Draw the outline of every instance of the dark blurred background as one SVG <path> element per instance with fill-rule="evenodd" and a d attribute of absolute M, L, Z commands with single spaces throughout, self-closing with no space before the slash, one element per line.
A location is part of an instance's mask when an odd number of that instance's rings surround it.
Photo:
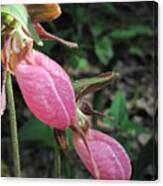
<path fill-rule="evenodd" d="M 79 43 L 79 49 L 71 49 L 52 41 L 45 41 L 43 48 L 34 47 L 48 55 L 62 65 L 70 75 L 73 80 L 81 78 L 95 76 L 100 73 L 113 70 L 120 74 L 120 79 L 114 82 L 108 87 L 93 94 L 84 97 L 97 110 L 105 113 L 105 117 L 92 117 L 92 127 L 96 128 L 114 137 L 124 146 L 132 161 L 133 169 L 132 179 L 141 180 L 153 180 L 157 178 L 157 99 L 157 3 L 151 2 L 100 3 L 84 4 L 61 4 L 62 14 L 57 20 L 43 24 L 44 28 L 48 31 L 65 39 Z M 53 177 L 53 153 L 54 143 L 51 130 L 35 118 L 27 108 L 25 104 L 15 79 L 13 78 L 19 135 L 22 170 L 23 177 Z M 69 144 L 69 156 L 73 161 L 73 166 L 62 153 L 62 178 L 92 178 L 82 164 L 75 152 L 71 141 L 72 133 L 68 128 L 67 133 Z M 12 152 L 10 134 L 8 108 L 2 119 L 2 176 L 13 176 L 13 171 Z"/>

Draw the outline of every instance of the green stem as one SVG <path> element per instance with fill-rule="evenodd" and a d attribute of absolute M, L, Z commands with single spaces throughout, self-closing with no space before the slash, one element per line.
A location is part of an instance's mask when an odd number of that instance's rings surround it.
<path fill-rule="evenodd" d="M 19 148 L 17 133 L 17 128 L 16 115 L 14 99 L 12 83 L 12 81 L 10 73 L 8 71 L 7 75 L 6 88 L 8 100 L 9 109 L 10 117 L 10 124 L 11 136 L 13 152 L 14 169 L 14 173 L 16 177 L 20 177 L 21 176 L 20 165 Z"/>
<path fill-rule="evenodd" d="M 64 166 L 64 170 L 65 168 L 64 172 L 66 176 L 66 178 L 72 178 L 71 173 L 73 171 L 71 167 L 70 168 L 70 163 L 69 162 L 66 158 L 65 156 Z"/>
<path fill-rule="evenodd" d="M 56 178 L 60 178 L 61 176 L 61 151 L 56 138 L 56 134 L 54 130 L 54 177 Z"/>

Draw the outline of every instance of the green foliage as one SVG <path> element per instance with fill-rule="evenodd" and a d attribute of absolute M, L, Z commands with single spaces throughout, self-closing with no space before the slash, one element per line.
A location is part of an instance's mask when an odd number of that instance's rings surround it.
<path fill-rule="evenodd" d="M 153 32 L 153 28 L 142 22 L 137 22 L 137 24 L 133 24 L 132 19 L 135 20 L 135 17 L 131 17 L 130 23 L 127 18 L 123 19 L 124 18 L 119 11 L 116 4 L 112 3 L 107 3 L 103 4 L 89 4 L 85 4 L 75 5 L 77 4 L 62 5 L 62 9 L 63 13 L 60 19 L 56 21 L 49 24 L 49 27 L 52 32 L 55 33 L 61 37 L 71 39 L 79 44 L 79 49 L 71 51 L 67 50 L 62 51 L 63 56 L 70 65 L 74 69 L 80 74 L 86 71 L 85 69 L 91 68 L 97 61 L 101 66 L 105 65 L 109 68 L 113 61 L 117 61 L 117 52 L 116 47 L 119 42 L 121 42 L 127 46 L 125 53 L 142 57 L 143 53 L 144 53 L 143 46 L 139 45 L 137 46 L 137 42 L 139 38 L 143 37 L 143 42 L 147 40 L 152 38 L 155 33 Z M 134 47 L 131 40 L 136 39 L 135 43 Z"/>
<path fill-rule="evenodd" d="M 68 142 L 70 151 L 72 148 L 73 150 L 73 133 L 71 129 L 69 128 L 67 129 L 66 130 L 66 135 Z"/>
<path fill-rule="evenodd" d="M 102 22 L 98 22 L 91 27 L 91 31 L 94 37 L 95 40 L 104 30 L 103 23 Z"/>
<path fill-rule="evenodd" d="M 129 26 L 128 28 L 124 29 L 116 29 L 112 31 L 109 35 L 111 38 L 116 39 L 130 39 L 132 38 L 140 35 L 151 36 L 154 34 L 152 30 L 152 29 L 149 28 L 149 27 L 141 25 L 136 25 L 134 26 Z"/>
<path fill-rule="evenodd" d="M 115 96 L 114 100 L 111 106 L 110 115 L 114 118 L 115 124 L 117 127 L 122 126 L 122 127 L 129 121 L 128 116 L 126 105 L 126 101 L 125 97 L 124 92 L 120 91 L 118 91 Z"/>
<path fill-rule="evenodd" d="M 24 5 L 18 4 L 20 5 L 5 5 L 1 7 L 1 14 L 8 14 L 15 18 L 24 28 L 28 33 L 30 33 L 31 36 L 38 45 L 43 45 L 43 44 L 34 28 L 31 21 L 26 9 Z"/>
<path fill-rule="evenodd" d="M 117 16 L 118 15 L 118 11 L 117 10 L 113 4 L 114 3 L 106 3 L 105 5 L 104 3 L 103 9 L 104 13 L 106 10 L 107 14 L 108 12 L 112 14 L 112 15 L 116 15 Z"/>
<path fill-rule="evenodd" d="M 113 59 L 111 58 L 115 55 L 114 54 L 112 47 L 112 41 L 107 37 L 103 37 L 103 38 L 96 41 L 95 46 L 95 52 L 98 58 L 102 64 L 106 65 L 110 59 Z"/>
<path fill-rule="evenodd" d="M 80 71 L 84 71 L 82 70 L 86 69 L 89 64 L 88 60 L 86 58 L 76 55 L 72 56 L 72 57 L 70 61 L 70 66 L 71 64 L 74 69 L 78 69 Z"/>
<path fill-rule="evenodd" d="M 21 143 L 27 143 L 32 144 L 32 142 L 36 142 L 42 146 L 51 147 L 55 146 L 54 145 L 54 142 L 53 133 L 52 129 L 44 124 L 33 116 L 31 116 L 29 120 L 20 128 L 18 135 L 19 135 L 19 139 Z"/>
<path fill-rule="evenodd" d="M 124 146 L 126 150 L 132 158 L 132 160 L 135 160 L 137 156 L 138 152 L 135 153 L 135 149 L 137 145 L 136 139 L 134 138 L 140 134 L 143 134 L 147 132 L 147 130 L 141 123 L 137 123 L 133 121 L 129 118 L 129 116 L 127 108 L 127 100 L 126 100 L 124 92 L 122 90 L 118 90 L 112 102 L 111 107 L 107 112 L 105 117 L 103 119 L 103 123 L 109 126 L 110 130 L 115 131 L 117 131 L 116 135 L 113 137 L 116 137 L 119 142 Z"/>
<path fill-rule="evenodd" d="M 19 129 L 19 134 L 18 132 L 19 139 L 21 143 L 25 143 L 32 144 L 32 142 L 34 142 L 41 145 L 39 146 L 42 146 L 52 148 L 54 147 L 54 141 L 53 130 L 48 126 L 47 126 L 43 123 L 33 116 L 31 116 L 27 122 Z M 74 148 L 73 147 L 72 140 L 72 131 L 69 127 L 66 131 L 66 134 L 70 149 Z"/>
<path fill-rule="evenodd" d="M 131 46 L 129 49 L 129 53 L 136 56 L 140 57 L 144 57 L 142 56 L 144 55 L 142 50 L 141 49 L 141 48 L 135 46 Z"/>
<path fill-rule="evenodd" d="M 134 135 L 136 134 L 144 131 L 144 128 L 129 119 L 127 108 L 127 103 L 124 92 L 120 90 L 118 90 L 115 96 L 110 109 L 108 110 L 107 115 L 104 119 L 104 123 L 105 123 L 111 126 L 111 128 L 118 129 L 118 131 L 124 131 L 132 135 Z"/>

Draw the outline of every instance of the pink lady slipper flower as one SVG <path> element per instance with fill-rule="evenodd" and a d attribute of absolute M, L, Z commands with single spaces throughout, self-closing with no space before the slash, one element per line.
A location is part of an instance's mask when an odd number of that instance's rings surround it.
<path fill-rule="evenodd" d="M 126 180 L 130 179 L 131 175 L 131 165 L 130 160 L 127 154 L 124 149 L 116 140 L 109 136 L 103 133 L 93 129 L 88 129 L 88 130 L 85 137 L 86 137 L 89 148 L 93 157 L 90 157 L 90 153 L 88 152 L 84 142 L 83 141 L 79 134 L 75 133 L 74 134 L 74 145 L 77 152 L 77 153 L 81 159 L 85 166 L 92 175 L 97 178 L 93 164 L 91 160 L 93 158 L 97 166 L 97 168 L 99 172 L 99 179 L 114 180 Z"/>
<path fill-rule="evenodd" d="M 51 59 L 45 55 L 35 50 L 31 50 L 28 55 L 21 59 L 15 68 L 15 72 L 16 78 L 22 93 L 25 101 L 29 108 L 36 117 L 43 122 L 48 125 L 55 128 L 63 130 L 65 129 L 75 122 L 76 118 L 76 108 L 74 91 L 69 77 L 66 73 L 61 67 L 61 66 Z"/>

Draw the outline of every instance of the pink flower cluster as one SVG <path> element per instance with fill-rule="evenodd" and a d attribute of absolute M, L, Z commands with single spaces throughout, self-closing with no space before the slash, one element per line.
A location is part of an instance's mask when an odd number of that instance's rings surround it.
<path fill-rule="evenodd" d="M 11 35 L 6 34 L 4 38 L 4 46 L 2 52 L 3 76 L 1 102 L 1 113 L 2 115 L 5 108 L 5 92 L 6 72 L 8 71 L 15 75 L 25 101 L 32 113 L 40 120 L 47 125 L 55 129 L 64 130 L 71 126 L 74 136 L 73 141 L 75 149 L 81 160 L 90 173 L 97 179 L 122 180 L 128 180 L 131 176 L 131 165 L 129 157 L 123 147 L 112 137 L 96 130 L 88 128 L 86 130 L 79 126 L 80 120 L 76 112 L 76 102 L 75 93 L 70 78 L 60 65 L 42 53 L 32 49 L 33 44 L 33 40 L 30 35 L 30 32 L 26 33 L 25 29 L 22 26 L 13 30 Z M 33 25 L 39 35 L 43 39 L 54 40 L 72 48 L 77 47 L 77 44 L 64 40 L 45 31 L 39 22 L 51 20 L 58 17 L 61 13 L 60 6 L 57 4 L 51 4 L 47 5 L 30 5 L 26 7 L 33 21 Z"/>
<path fill-rule="evenodd" d="M 52 127 L 57 129 L 64 130 L 69 127 L 73 125 L 77 122 L 76 109 L 75 96 L 73 88 L 69 77 L 63 69 L 54 61 L 45 55 L 39 52 L 32 50 L 29 54 L 16 65 L 15 72 L 17 81 L 19 85 L 25 101 L 29 108 L 36 117 L 43 122 L 48 125 Z M 103 133 L 93 129 L 88 129 L 85 135 L 86 140 L 90 150 L 90 154 L 83 140 L 78 133 L 74 132 L 74 145 L 77 153 L 81 159 L 83 163 L 90 173 L 96 178 L 102 179 L 117 180 L 125 180 L 130 179 L 131 175 L 131 165 L 130 160 L 127 154 L 124 149 L 116 140 L 109 136 Z M 96 168 L 99 174 L 98 177 L 95 171 L 92 159 L 96 165 Z"/>

